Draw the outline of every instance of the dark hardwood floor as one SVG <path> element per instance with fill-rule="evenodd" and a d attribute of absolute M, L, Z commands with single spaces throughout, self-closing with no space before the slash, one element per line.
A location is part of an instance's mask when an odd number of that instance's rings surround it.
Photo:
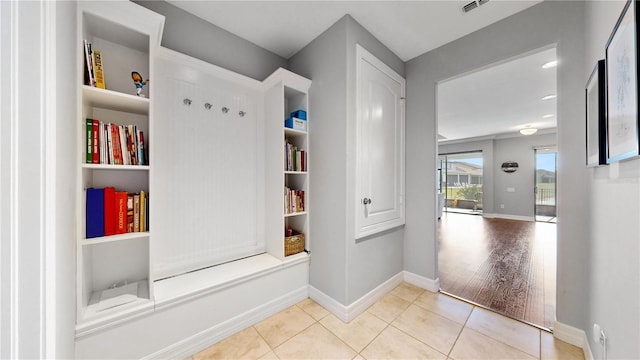
<path fill-rule="evenodd" d="M 489 308 L 499 313 L 546 328 L 551 328 L 555 322 L 556 272 L 556 224 L 547 223 L 485 218 L 481 216 L 451 213 L 444 213 L 438 223 L 439 245 L 439 270 L 440 286 L 443 291 Z"/>

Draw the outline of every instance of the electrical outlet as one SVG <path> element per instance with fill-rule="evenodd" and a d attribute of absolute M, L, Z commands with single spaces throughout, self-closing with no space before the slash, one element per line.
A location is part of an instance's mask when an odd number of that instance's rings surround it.
<path fill-rule="evenodd" d="M 503 209 L 505 208 L 505 205 L 504 204 L 500 204 L 500 208 Z"/>
<path fill-rule="evenodd" d="M 593 326 L 593 330 L 592 337 L 594 342 L 599 343 L 600 341 L 600 337 L 601 329 L 599 324 L 595 323 Z"/>

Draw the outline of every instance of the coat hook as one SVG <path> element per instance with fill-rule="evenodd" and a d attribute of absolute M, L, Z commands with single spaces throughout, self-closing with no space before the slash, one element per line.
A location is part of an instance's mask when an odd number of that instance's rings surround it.
<path fill-rule="evenodd" d="M 205 109 L 209 110 L 213 107 L 212 106 L 211 104 L 207 102 L 207 103 L 204 104 Z"/>
<path fill-rule="evenodd" d="M 246 114 L 247 113 L 243 111 L 239 111 L 239 115 L 240 117 L 244 117 Z"/>
<path fill-rule="evenodd" d="M 193 101 L 187 98 L 186 97 L 183 101 L 184 104 L 188 106 L 191 105 L 192 102 Z"/>
<path fill-rule="evenodd" d="M 222 107 L 221 111 L 226 114 L 227 112 L 228 114 L 229 108 L 225 107 Z"/>

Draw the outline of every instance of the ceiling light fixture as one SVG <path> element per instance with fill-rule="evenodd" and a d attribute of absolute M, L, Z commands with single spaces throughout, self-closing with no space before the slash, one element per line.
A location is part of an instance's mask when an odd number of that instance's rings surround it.
<path fill-rule="evenodd" d="M 547 114 L 542 116 L 544 117 L 542 118 L 550 118 L 554 116 L 553 114 Z"/>
<path fill-rule="evenodd" d="M 552 68 L 557 66 L 558 62 L 557 60 L 552 60 L 554 61 L 550 61 L 542 65 L 541 67 L 544 69 Z"/>
<path fill-rule="evenodd" d="M 526 127 L 518 131 L 522 134 L 525 135 L 530 135 L 535 134 L 538 130 L 538 129 L 530 127 L 528 124 Z"/>
<path fill-rule="evenodd" d="M 556 95 L 549 95 L 542 97 L 541 100 L 548 100 L 556 98 Z"/>

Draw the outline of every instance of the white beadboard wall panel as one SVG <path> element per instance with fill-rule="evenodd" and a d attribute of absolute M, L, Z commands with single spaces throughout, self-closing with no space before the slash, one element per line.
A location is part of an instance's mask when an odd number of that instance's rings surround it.
<path fill-rule="evenodd" d="M 159 95 L 154 138 L 156 142 L 155 156 L 162 160 L 154 163 L 155 185 L 151 200 L 159 202 L 154 207 L 160 221 L 153 224 L 154 239 L 153 258 L 155 279 L 162 278 L 264 252 L 264 230 L 259 228 L 264 188 L 262 177 L 262 157 L 261 93 L 244 84 L 218 76 L 216 67 L 211 65 L 210 72 L 190 63 L 194 61 L 184 56 L 183 62 L 159 59 L 158 65 L 161 76 L 157 79 L 159 88 L 169 89 Z M 185 104 L 185 99 L 191 100 L 190 104 Z"/>

